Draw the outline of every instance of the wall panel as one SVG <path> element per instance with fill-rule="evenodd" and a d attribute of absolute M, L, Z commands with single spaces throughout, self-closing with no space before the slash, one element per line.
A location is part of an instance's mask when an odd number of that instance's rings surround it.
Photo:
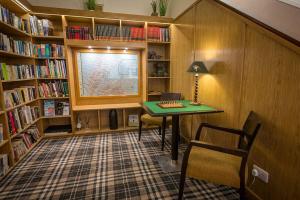
<path fill-rule="evenodd" d="M 200 85 L 199 83 L 200 98 L 201 102 L 216 107 L 222 108 L 225 112 L 221 114 L 207 115 L 207 121 L 231 127 L 238 125 L 240 102 L 243 58 L 244 54 L 245 30 L 246 25 L 229 12 L 225 12 L 213 2 L 209 1 L 202 1 L 196 5 L 196 19 L 195 28 L 196 26 L 195 49 L 196 52 L 195 57 L 196 60 L 204 61 L 210 69 L 208 75 L 200 75 Z M 217 142 L 223 145 L 230 145 L 234 144 L 235 139 L 228 135 L 224 136 L 211 131 L 207 134 L 205 139 L 211 142 Z M 199 125 L 199 121 L 195 121 L 195 128 Z"/>
<path fill-rule="evenodd" d="M 250 110 L 256 111 L 261 118 L 263 124 L 250 155 L 248 165 L 251 170 L 253 162 L 270 173 L 270 182 L 266 184 L 257 179 L 251 186 L 252 176 L 248 181 L 248 188 L 263 199 L 300 199 L 299 181 L 300 157 L 300 86 L 299 82 L 300 72 L 300 54 L 296 47 L 276 37 L 271 33 L 238 16 L 212 0 L 202 0 L 180 17 L 177 21 L 190 18 L 190 22 L 194 21 L 195 31 L 194 48 L 182 49 L 190 32 L 185 32 L 185 27 L 177 26 L 174 30 L 173 47 L 172 49 L 175 61 L 175 67 L 173 73 L 174 80 L 172 84 L 172 88 L 186 94 L 186 97 L 191 98 L 193 83 L 193 79 L 188 79 L 183 68 L 187 68 L 187 63 L 191 61 L 191 55 L 195 49 L 195 59 L 205 61 L 210 68 L 211 74 L 200 76 L 200 98 L 203 103 L 224 109 L 225 113 L 199 117 L 194 115 L 193 120 L 186 121 L 185 126 L 193 126 L 193 131 L 184 134 L 190 137 L 202 120 L 210 123 L 240 128 Z M 207 141 L 229 146 L 234 143 L 235 139 L 226 139 L 216 133 L 208 132 L 205 137 Z M 175 82 L 175 78 L 184 79 L 182 83 Z M 194 8 L 195 12 L 194 20 L 191 18 Z"/>
<path fill-rule="evenodd" d="M 177 41 L 171 43 L 171 89 L 172 91 L 181 93 L 185 99 L 190 99 L 192 96 L 192 92 L 193 76 L 186 72 L 187 69 L 192 62 L 194 58 L 193 47 L 194 49 L 194 9 L 190 9 L 186 14 L 179 18 L 177 22 L 172 25 L 172 41 Z M 188 122 L 191 121 L 191 116 L 181 117 L 181 132 L 185 137 L 190 138 L 191 136 L 191 124 Z"/>

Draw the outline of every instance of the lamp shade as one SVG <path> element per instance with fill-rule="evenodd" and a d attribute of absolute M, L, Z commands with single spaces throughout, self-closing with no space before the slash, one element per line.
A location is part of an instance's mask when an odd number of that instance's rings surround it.
<path fill-rule="evenodd" d="M 196 73 L 208 73 L 208 71 L 205 65 L 202 61 L 194 61 L 190 66 L 187 71 L 187 72 Z"/>

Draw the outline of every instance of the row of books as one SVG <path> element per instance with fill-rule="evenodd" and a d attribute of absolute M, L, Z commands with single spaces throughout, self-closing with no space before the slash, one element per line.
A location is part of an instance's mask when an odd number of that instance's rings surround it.
<path fill-rule="evenodd" d="M 127 26 L 123 26 L 122 29 L 122 34 L 123 40 L 145 40 L 145 32 L 143 27 L 135 27 Z"/>
<path fill-rule="evenodd" d="M 14 138 L 13 142 L 17 140 L 22 140 L 25 145 L 27 149 L 30 149 L 34 143 L 38 141 L 41 136 L 38 129 L 36 125 L 33 125 L 30 127 L 24 132 L 19 135 L 15 138 Z"/>
<path fill-rule="evenodd" d="M 0 33 L 0 50 L 2 50 L 10 53 L 14 53 L 27 56 L 32 56 L 33 54 L 33 45 L 31 42 L 27 41 L 19 40 L 15 40 L 14 38 L 10 37 L 9 38 L 6 34 Z"/>
<path fill-rule="evenodd" d="M 148 36 L 147 34 L 148 40 L 152 41 L 163 42 L 170 42 L 170 33 L 169 28 L 153 27 L 148 27 Z"/>
<path fill-rule="evenodd" d="M 27 33 L 30 33 L 30 27 L 28 21 L 29 20 L 23 19 L 21 18 L 17 16 L 17 15 L 1 5 L 0 6 L 0 21 L 1 21 L 10 25 L 18 29 Z"/>
<path fill-rule="evenodd" d="M 52 22 L 50 20 L 46 19 L 39 19 L 35 16 L 30 16 L 29 19 L 31 27 L 31 31 L 32 35 L 37 36 L 49 36 L 53 35 L 54 28 Z"/>
<path fill-rule="evenodd" d="M 14 80 L 27 79 L 31 79 L 35 77 L 34 72 L 34 65 L 7 65 L 4 63 L 0 63 L 0 79 L 3 80 Z"/>
<path fill-rule="evenodd" d="M 8 119 L 9 131 L 11 135 L 17 134 L 18 133 L 22 131 L 25 127 L 31 124 L 37 119 L 40 117 L 39 107 L 37 106 L 23 106 L 21 107 L 8 112 L 7 115 Z"/>
<path fill-rule="evenodd" d="M 8 171 L 9 169 L 8 159 L 8 155 L 6 154 L 0 154 L 0 177 L 4 176 Z"/>
<path fill-rule="evenodd" d="M 31 101 L 35 99 L 36 99 L 36 91 L 34 86 L 23 86 L 19 88 L 15 88 L 12 90 L 7 90 L 3 92 L 4 94 L 5 107 L 7 108 L 11 108 L 18 105 Z"/>
<path fill-rule="evenodd" d="M 67 97 L 69 94 L 68 86 L 68 82 L 64 81 L 55 81 L 46 83 L 44 82 L 39 84 L 38 87 L 39 96 L 42 98 L 55 97 Z"/>
<path fill-rule="evenodd" d="M 107 25 L 101 24 L 103 25 L 96 25 L 96 29 L 95 36 L 96 40 L 105 39 L 119 39 L 120 37 L 120 27 L 116 25 Z"/>
<path fill-rule="evenodd" d="M 90 28 L 89 27 L 79 26 L 68 26 L 66 29 L 66 35 L 68 39 L 73 39 L 84 40 L 88 40 L 92 39 L 91 36 L 90 32 Z"/>
<path fill-rule="evenodd" d="M 64 45 L 54 44 L 34 44 L 33 51 L 34 56 L 41 58 L 51 58 L 49 57 L 58 58 L 64 58 L 65 56 Z"/>
<path fill-rule="evenodd" d="M 44 116 L 48 117 L 59 116 L 65 116 L 70 115 L 70 107 L 69 102 L 60 101 L 50 100 L 45 100 L 44 103 Z"/>
<path fill-rule="evenodd" d="M 44 65 L 38 65 L 37 68 L 37 77 L 40 78 L 66 78 L 67 76 L 67 72 L 65 60 L 45 60 L 44 63 Z"/>

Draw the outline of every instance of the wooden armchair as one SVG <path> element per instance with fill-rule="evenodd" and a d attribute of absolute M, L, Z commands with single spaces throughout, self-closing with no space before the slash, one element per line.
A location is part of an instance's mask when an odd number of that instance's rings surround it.
<path fill-rule="evenodd" d="M 178 199 L 182 199 L 184 190 L 185 177 L 187 176 L 207 181 L 218 184 L 227 185 L 232 187 L 239 188 L 240 198 L 243 199 L 245 194 L 246 166 L 248 155 L 254 140 L 259 130 L 261 125 L 257 118 L 257 115 L 251 110 L 243 126 L 242 130 L 221 127 L 203 123 L 198 128 L 195 139 L 191 141 L 184 155 L 182 165 Z M 201 132 L 204 127 L 234 134 L 239 136 L 239 141 L 238 148 L 228 148 L 217 146 L 199 141 Z"/>
<path fill-rule="evenodd" d="M 159 134 L 162 135 L 162 148 L 161 146 L 162 151 L 164 150 L 165 136 L 165 130 L 166 126 L 169 126 L 172 122 L 172 118 L 170 117 L 153 117 L 148 114 L 142 114 L 139 121 L 139 140 L 140 142 L 142 131 L 142 125 L 150 126 L 155 125 L 159 127 Z M 163 101 L 181 100 L 181 94 L 179 93 L 162 93 L 160 100 Z"/>

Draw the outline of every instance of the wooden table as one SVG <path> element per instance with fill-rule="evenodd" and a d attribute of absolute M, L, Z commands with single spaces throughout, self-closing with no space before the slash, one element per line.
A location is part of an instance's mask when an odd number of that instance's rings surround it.
<path fill-rule="evenodd" d="M 181 100 L 179 101 L 175 101 L 182 103 L 184 107 L 182 108 L 162 108 L 157 104 L 161 102 L 159 101 L 147 101 L 143 103 L 143 107 L 146 112 L 151 116 L 156 117 L 163 117 L 172 116 L 172 132 L 171 151 L 171 156 L 172 160 L 177 161 L 178 159 L 178 147 L 179 125 L 179 116 L 182 115 L 203 114 L 209 114 L 222 112 L 224 111 L 205 105 L 191 105 L 189 100 Z M 164 127 L 162 129 L 164 132 Z"/>

